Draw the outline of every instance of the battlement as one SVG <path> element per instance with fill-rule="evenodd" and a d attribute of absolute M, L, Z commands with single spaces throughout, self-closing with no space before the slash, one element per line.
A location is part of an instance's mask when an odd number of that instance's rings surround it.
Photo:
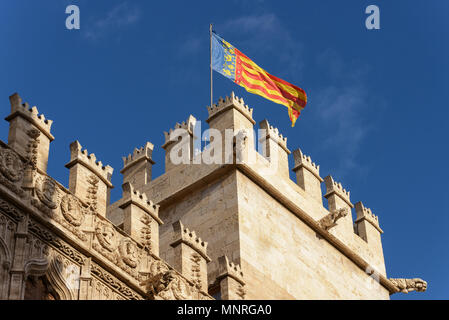
<path fill-rule="evenodd" d="M 211 106 L 207 106 L 209 117 L 207 121 L 208 122 L 213 118 L 225 111 L 233 107 L 237 110 L 243 115 L 253 124 L 256 124 L 252 117 L 253 112 L 253 108 L 249 108 L 244 102 L 244 99 L 240 97 L 240 98 L 235 95 L 232 90 L 230 97 L 226 96 L 224 100 L 222 97 L 219 98 L 218 103 Z"/>
<path fill-rule="evenodd" d="M 183 123 L 176 123 L 174 128 L 169 130 L 168 132 L 164 132 L 165 142 L 162 147 L 162 148 L 166 148 L 169 144 L 176 141 L 175 137 L 172 137 L 172 132 L 173 132 L 177 129 L 182 129 L 186 130 L 192 137 L 194 134 L 194 128 L 197 120 L 193 115 L 189 115 L 188 119 L 187 120 L 182 122 Z"/>
<path fill-rule="evenodd" d="M 306 155 L 302 153 L 302 152 L 299 148 L 293 151 L 294 162 L 294 166 L 293 171 L 297 171 L 299 168 L 303 167 L 306 169 L 316 177 L 321 182 L 323 182 L 323 180 L 320 176 L 319 171 L 320 166 L 316 164 L 312 161 L 311 157 Z"/>
<path fill-rule="evenodd" d="M 71 154 L 70 162 L 65 165 L 69 169 L 76 164 L 79 163 L 83 164 L 85 166 L 98 176 L 108 187 L 112 188 L 111 177 L 113 172 L 113 168 L 108 165 L 104 166 L 101 161 L 97 161 L 95 154 L 88 154 L 87 148 L 83 150 L 81 144 L 76 140 L 70 144 L 70 148 Z"/>
<path fill-rule="evenodd" d="M 261 137 L 261 139 L 268 138 L 272 139 L 273 140 L 278 143 L 279 146 L 283 149 L 289 154 L 291 153 L 289 149 L 288 151 L 287 144 L 287 137 L 285 137 L 281 134 L 277 128 L 270 125 L 268 121 L 266 119 L 262 121 L 259 124 L 260 129 L 262 129 L 266 130 L 266 135 L 265 137 Z"/>
<path fill-rule="evenodd" d="M 145 193 L 140 192 L 133 187 L 131 183 L 127 182 L 122 185 L 124 203 L 120 205 L 121 208 L 125 207 L 131 203 L 136 205 L 149 214 L 160 224 L 164 224 L 159 217 L 159 206 L 148 199 Z"/>
<path fill-rule="evenodd" d="M 147 160 L 152 164 L 156 163 L 152 160 L 152 154 L 154 147 L 154 145 L 150 142 L 146 142 L 145 146 L 144 146 L 140 148 L 135 148 L 132 154 L 128 154 L 128 156 L 126 157 L 122 157 L 123 161 L 123 169 L 120 171 L 122 172 L 126 169 L 138 162 L 142 160 Z"/>
<path fill-rule="evenodd" d="M 208 243 L 204 241 L 198 236 L 196 235 L 195 231 L 190 230 L 182 224 L 182 222 L 178 220 L 177 222 L 173 223 L 174 237 L 174 242 L 170 245 L 175 248 L 178 244 L 183 243 L 187 245 L 193 249 L 201 255 L 207 262 L 211 261 L 207 254 L 207 249 Z"/>
<path fill-rule="evenodd" d="M 350 192 L 343 188 L 342 184 L 338 182 L 334 181 L 334 179 L 330 175 L 326 177 L 325 176 L 324 180 L 326 187 L 326 193 L 323 197 L 327 198 L 334 194 L 338 195 L 342 200 L 343 200 L 352 208 L 354 207 L 352 203 L 350 201 Z"/>
<path fill-rule="evenodd" d="M 365 220 L 372 224 L 380 233 L 383 233 L 382 229 L 380 228 L 379 223 L 378 216 L 374 215 L 371 210 L 370 208 L 366 208 L 361 201 L 360 201 L 355 204 L 355 208 L 357 217 L 355 223 L 361 222 L 361 221 Z"/>
<path fill-rule="evenodd" d="M 9 97 L 11 108 L 11 114 L 4 119 L 10 121 L 20 115 L 34 125 L 39 129 L 48 137 L 50 141 L 54 140 L 53 136 L 50 132 L 53 121 L 45 118 L 44 114 L 40 114 L 36 106 L 30 107 L 27 102 L 23 103 L 21 98 L 18 93 L 15 93 Z"/>
<path fill-rule="evenodd" d="M 227 276 L 231 277 L 237 281 L 244 286 L 245 282 L 243 280 L 243 273 L 241 269 L 241 265 L 235 264 L 228 259 L 227 256 L 222 256 L 218 258 L 219 266 L 219 274 L 217 278 L 220 279 Z"/>

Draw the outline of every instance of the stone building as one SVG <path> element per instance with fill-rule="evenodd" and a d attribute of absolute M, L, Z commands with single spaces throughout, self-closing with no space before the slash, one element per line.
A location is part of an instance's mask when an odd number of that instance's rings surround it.
<path fill-rule="evenodd" d="M 209 146 L 203 150 L 194 148 L 198 137 L 195 131 L 196 119 L 192 116 L 165 134 L 165 174 L 152 179 L 153 145 L 149 142 L 123 159 L 122 199 L 110 204 L 111 177 L 114 169 L 100 162 L 76 141 L 70 144 L 69 184 L 67 188 L 46 174 L 50 143 L 54 138 L 51 133 L 52 122 L 22 100 L 18 94 L 10 96 L 11 112 L 5 119 L 10 122 L 8 143 L 0 142 L 0 299 L 269 299 L 388 299 L 393 292 L 426 291 L 427 283 L 420 279 L 387 279 L 381 240 L 382 231 L 378 218 L 362 202 L 352 203 L 349 192 L 330 176 L 322 178 L 317 165 L 299 149 L 293 152 L 296 183 L 289 179 L 289 172 L 287 139 L 265 120 L 260 123 L 257 138 L 254 132 L 253 110 L 234 94 L 209 107 L 208 123 L 213 137 Z M 323 204 L 322 181 L 326 189 L 327 209 Z M 173 161 L 182 152 L 184 162 Z M 256 151 L 256 144 L 262 146 L 262 152 Z M 207 163 L 205 154 L 215 160 Z M 352 217 L 354 207 L 356 215 L 355 222 Z M 219 134 L 227 139 L 218 140 Z"/>

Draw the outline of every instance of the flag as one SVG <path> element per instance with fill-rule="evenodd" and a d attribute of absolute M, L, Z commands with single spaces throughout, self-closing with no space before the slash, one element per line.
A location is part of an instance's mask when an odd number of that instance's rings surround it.
<path fill-rule="evenodd" d="M 245 88 L 248 92 L 257 94 L 269 100 L 287 107 L 289 116 L 293 127 L 302 110 L 305 106 L 307 101 L 307 97 L 304 90 L 286 81 L 269 74 L 241 52 L 214 32 L 212 32 L 212 68 L 237 84 Z"/>

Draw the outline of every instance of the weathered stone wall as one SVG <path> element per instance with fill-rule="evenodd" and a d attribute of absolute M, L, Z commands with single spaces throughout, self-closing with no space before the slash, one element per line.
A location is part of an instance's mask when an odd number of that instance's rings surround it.
<path fill-rule="evenodd" d="M 367 274 L 315 232 L 244 175 L 238 172 L 239 219 L 241 258 L 240 262 L 245 275 L 247 294 L 247 299 L 389 299 L 389 292 L 370 278 Z"/>
<path fill-rule="evenodd" d="M 225 255 L 229 257 L 232 261 L 239 261 L 239 229 L 237 199 L 237 188 L 236 175 L 235 172 L 227 175 L 221 179 L 209 184 L 204 187 L 193 191 L 186 197 L 182 199 L 177 199 L 175 203 L 165 208 L 161 209 L 160 216 L 164 223 L 160 228 L 160 250 L 161 258 L 165 260 L 171 265 L 173 265 L 174 258 L 174 251 L 170 244 L 173 240 L 173 231 L 171 227 L 172 223 L 181 220 L 185 226 L 191 228 L 200 235 L 202 239 L 208 242 L 208 254 L 212 260 L 208 265 L 208 278 L 209 284 L 212 284 L 218 276 L 218 257 Z"/>

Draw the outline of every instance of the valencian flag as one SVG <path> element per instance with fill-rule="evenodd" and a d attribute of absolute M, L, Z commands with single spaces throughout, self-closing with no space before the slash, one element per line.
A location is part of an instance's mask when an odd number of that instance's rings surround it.
<path fill-rule="evenodd" d="M 276 103 L 284 105 L 288 108 L 289 116 L 293 127 L 302 110 L 305 106 L 307 101 L 307 97 L 304 90 L 270 74 L 261 68 L 245 55 L 219 36 L 214 32 L 212 32 L 212 68 L 237 84 L 245 88 L 248 92 L 257 94 Z"/>

